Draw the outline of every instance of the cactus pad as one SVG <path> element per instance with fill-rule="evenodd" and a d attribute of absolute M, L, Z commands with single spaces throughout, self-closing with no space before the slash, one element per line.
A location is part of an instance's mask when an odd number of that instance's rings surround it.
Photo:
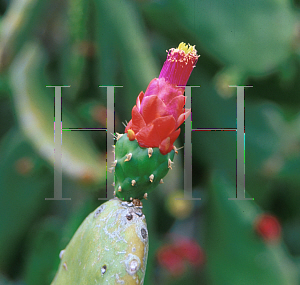
<path fill-rule="evenodd" d="M 146 268 L 148 252 L 148 232 L 145 217 L 142 212 L 141 207 L 135 207 L 133 203 L 123 202 L 117 198 L 114 198 L 101 205 L 85 219 L 74 235 L 67 247 L 60 254 L 61 262 L 57 273 L 51 285 L 80 284 L 143 284 Z"/>
<path fill-rule="evenodd" d="M 121 135 L 119 133 L 115 149 L 115 160 L 114 164 L 115 172 L 115 195 L 119 198 L 126 201 L 130 201 L 134 199 L 138 199 L 140 200 L 147 197 L 148 193 L 152 191 L 158 184 L 163 182 L 162 179 L 172 167 L 174 156 L 176 149 L 165 155 L 161 154 L 158 148 L 141 148 L 136 140 L 130 141 L 127 134 Z"/>

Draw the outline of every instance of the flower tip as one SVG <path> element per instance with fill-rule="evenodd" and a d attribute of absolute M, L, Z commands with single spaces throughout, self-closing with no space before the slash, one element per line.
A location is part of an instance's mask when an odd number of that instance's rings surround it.
<path fill-rule="evenodd" d="M 196 64 L 198 60 L 199 56 L 195 47 L 185 43 L 181 42 L 177 48 L 172 48 L 168 51 L 167 60 L 166 60 L 159 76 L 159 78 L 165 78 L 165 80 L 174 85 L 182 87 L 186 86 L 188 80 L 190 76 L 192 71 Z"/>
<path fill-rule="evenodd" d="M 136 140 L 135 139 L 136 136 L 135 133 L 132 129 L 128 129 L 127 134 L 128 137 L 130 141 Z"/>

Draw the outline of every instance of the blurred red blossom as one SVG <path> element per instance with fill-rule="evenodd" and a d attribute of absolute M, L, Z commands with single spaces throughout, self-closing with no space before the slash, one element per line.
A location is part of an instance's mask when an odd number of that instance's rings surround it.
<path fill-rule="evenodd" d="M 196 241 L 185 237 L 177 237 L 171 244 L 165 245 L 159 248 L 157 254 L 158 261 L 160 265 L 169 271 L 172 276 L 176 277 L 180 276 L 184 273 L 186 269 L 186 265 L 191 265 L 194 267 L 199 267 L 205 263 L 205 255 L 203 250 Z"/>
<path fill-rule="evenodd" d="M 257 233 L 259 235 L 267 242 L 273 243 L 274 242 L 278 242 L 281 236 L 281 226 L 278 220 L 275 216 L 268 214 L 261 214 L 263 215 L 259 215 L 255 222 L 254 226 Z"/>

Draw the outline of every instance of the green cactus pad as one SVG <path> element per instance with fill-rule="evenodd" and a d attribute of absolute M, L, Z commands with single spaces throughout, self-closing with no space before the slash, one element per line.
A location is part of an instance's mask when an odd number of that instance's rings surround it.
<path fill-rule="evenodd" d="M 115 169 L 115 195 L 122 200 L 129 201 L 132 199 L 143 199 L 145 194 L 150 192 L 160 183 L 162 178 L 166 175 L 172 166 L 175 152 L 173 149 L 170 153 L 163 155 L 161 154 L 158 148 L 141 148 L 136 140 L 132 141 L 129 140 L 127 134 L 119 135 L 119 137 L 115 147 L 115 161 L 114 165 Z"/>
<path fill-rule="evenodd" d="M 133 203 L 123 202 L 117 198 L 114 198 L 101 205 L 85 219 L 74 235 L 67 247 L 60 254 L 61 262 L 57 273 L 51 285 L 80 284 L 143 284 L 146 268 L 148 252 L 148 232 L 145 217 L 142 212 L 141 207 L 135 207 Z"/>

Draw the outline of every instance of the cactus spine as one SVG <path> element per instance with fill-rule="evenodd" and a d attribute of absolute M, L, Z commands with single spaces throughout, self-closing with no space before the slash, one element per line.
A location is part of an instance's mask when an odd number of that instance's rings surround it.
<path fill-rule="evenodd" d="M 58 271 L 51 285 L 80 284 L 143 284 L 146 268 L 148 252 L 148 232 L 145 217 L 142 212 L 142 207 L 135 207 L 133 203 L 123 202 L 117 198 L 114 198 L 101 205 L 85 219 L 72 238 L 66 249 L 61 251 L 60 255 L 61 261 Z"/>

